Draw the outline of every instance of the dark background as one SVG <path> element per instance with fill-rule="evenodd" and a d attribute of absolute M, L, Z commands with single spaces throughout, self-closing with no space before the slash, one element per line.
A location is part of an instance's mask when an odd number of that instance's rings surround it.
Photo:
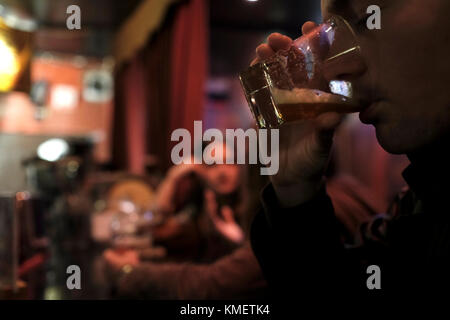
<path fill-rule="evenodd" d="M 254 2 L 243 0 L 210 0 L 210 70 L 211 76 L 233 75 L 245 68 L 252 59 L 255 47 L 267 38 L 271 32 L 281 32 L 295 38 L 300 35 L 301 25 L 308 19 L 312 17 L 316 22 L 320 20 L 320 0 L 261 0 Z M 139 0 L 5 0 L 3 3 L 21 7 L 33 15 L 38 21 L 41 27 L 37 36 L 37 49 L 44 51 L 55 51 L 65 53 L 75 53 L 84 55 L 101 57 L 110 54 L 114 33 L 139 4 Z M 80 6 L 82 15 L 82 33 L 77 33 L 76 39 L 67 37 L 66 28 L 66 8 L 71 4 Z"/>

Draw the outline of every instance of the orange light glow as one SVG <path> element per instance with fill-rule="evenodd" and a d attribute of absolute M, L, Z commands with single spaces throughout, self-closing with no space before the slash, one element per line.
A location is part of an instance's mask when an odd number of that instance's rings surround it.
<path fill-rule="evenodd" d="M 2 38 L 0 38 L 0 91 L 7 91 L 11 90 L 14 86 L 18 75 L 20 70 L 20 63 L 18 55 L 15 49 L 11 46 Z"/>

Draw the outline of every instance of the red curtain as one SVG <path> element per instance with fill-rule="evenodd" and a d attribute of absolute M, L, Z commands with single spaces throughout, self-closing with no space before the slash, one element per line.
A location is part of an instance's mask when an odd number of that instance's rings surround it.
<path fill-rule="evenodd" d="M 143 65 L 142 56 L 139 55 L 117 73 L 116 78 L 116 86 L 113 143 L 113 160 L 118 168 L 127 170 L 132 173 L 139 174 L 143 172 L 145 151 L 145 134 L 146 94 L 144 85 L 145 81 L 145 75 L 143 71 Z"/>
<path fill-rule="evenodd" d="M 208 23 L 207 4 L 205 0 L 191 0 L 185 4 L 181 5 L 176 14 L 172 42 L 171 98 L 171 129 L 184 128 L 193 131 L 193 126 L 194 120 L 202 120 L 203 116 L 203 109 L 205 102 L 205 93 L 204 88 L 207 75 L 208 49 Z"/>
<path fill-rule="evenodd" d="M 145 150 L 146 102 L 146 91 L 144 86 L 146 79 L 143 69 L 143 64 L 141 56 L 138 56 L 131 62 L 124 75 L 124 84 L 125 98 L 127 102 L 125 122 L 126 122 L 127 132 L 126 138 L 127 148 L 128 168 L 131 173 L 139 174 L 143 173 L 144 165 Z"/>
<path fill-rule="evenodd" d="M 165 22 L 135 58 L 119 68 L 116 77 L 116 88 L 113 154 L 113 160 L 117 167 L 136 173 L 143 173 L 146 156 L 151 155 L 159 160 L 160 167 L 164 170 L 171 166 L 170 155 L 172 144 L 170 140 L 171 132 L 178 128 L 185 128 L 193 132 L 193 120 L 202 120 L 205 101 L 204 89 L 207 75 L 208 55 L 208 15 L 207 0 L 191 0 L 175 5 L 169 12 Z"/>

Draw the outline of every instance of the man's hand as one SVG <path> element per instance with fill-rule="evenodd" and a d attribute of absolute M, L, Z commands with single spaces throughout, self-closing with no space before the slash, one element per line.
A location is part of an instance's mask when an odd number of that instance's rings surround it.
<path fill-rule="evenodd" d="M 280 129 L 280 134 L 279 163 L 280 169 L 278 173 L 270 178 L 278 198 L 282 206 L 287 207 L 295 206 L 308 201 L 314 197 L 320 189 L 323 181 L 322 176 L 328 162 L 329 154 L 332 145 L 335 128 L 340 124 L 343 116 L 337 113 L 325 113 L 313 120 L 285 124 Z M 262 44 L 256 48 L 257 57 L 252 63 L 252 65 L 268 58 L 280 50 L 289 48 L 292 44 L 292 39 L 278 33 L 269 35 L 267 44 Z M 316 23 L 308 22 L 303 25 L 302 30 L 304 35 L 316 27 Z"/>

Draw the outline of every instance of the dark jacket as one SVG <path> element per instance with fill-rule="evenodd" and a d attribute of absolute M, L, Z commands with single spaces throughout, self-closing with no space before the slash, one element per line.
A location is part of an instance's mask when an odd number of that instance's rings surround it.
<path fill-rule="evenodd" d="M 376 216 L 372 221 L 361 226 L 358 246 L 345 246 L 339 237 L 337 221 L 332 203 L 324 189 L 313 200 L 293 208 L 282 208 L 279 204 L 271 184 L 263 190 L 262 197 L 263 208 L 256 217 L 253 223 L 251 235 L 252 247 L 275 298 L 298 298 L 305 293 L 311 296 L 363 296 L 399 294 L 429 295 L 437 292 L 437 289 L 448 289 L 450 284 L 450 225 L 449 158 L 445 156 L 445 149 L 435 153 L 425 153 L 421 159 L 414 159 L 403 175 L 410 188 L 398 197 L 387 213 Z M 368 268 L 371 264 L 380 267 L 381 290 L 368 290 L 367 282 L 373 271 L 368 274 Z"/>

